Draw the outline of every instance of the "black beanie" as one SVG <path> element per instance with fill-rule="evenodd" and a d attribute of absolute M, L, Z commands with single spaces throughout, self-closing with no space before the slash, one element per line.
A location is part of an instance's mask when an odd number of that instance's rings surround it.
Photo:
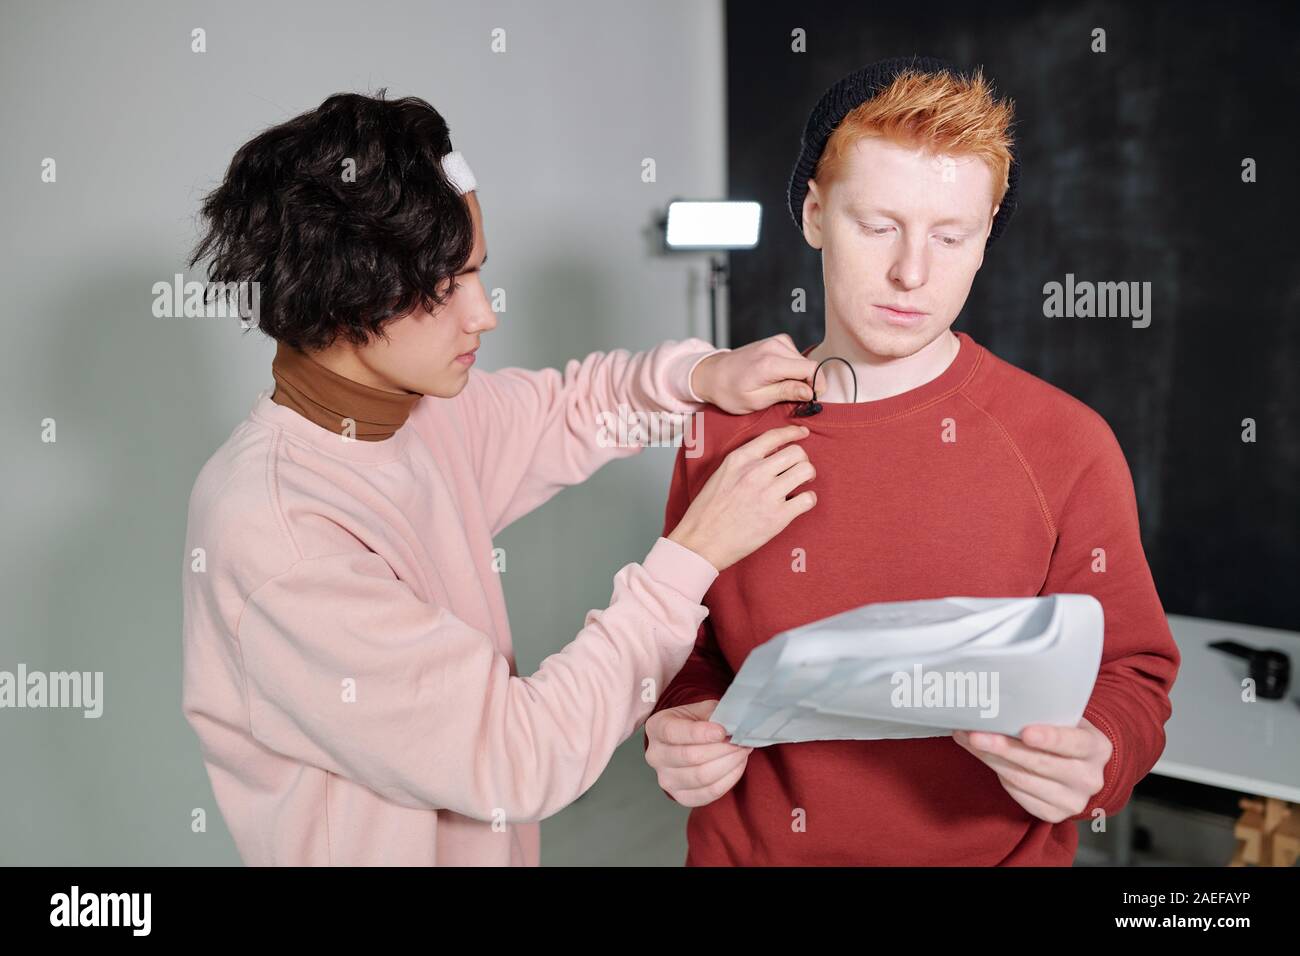
<path fill-rule="evenodd" d="M 788 204 L 796 226 L 802 232 L 802 208 L 807 192 L 809 179 L 813 176 L 826 144 L 833 131 L 849 112 L 884 89 L 906 68 L 926 73 L 948 72 L 960 76 L 954 67 L 939 58 L 915 55 L 885 59 L 864 67 L 838 81 L 825 91 L 810 114 L 804 130 L 800 154 L 792 173 L 788 188 Z M 1001 235 L 1016 208 L 1020 166 L 1017 153 L 1013 146 L 1006 193 L 992 224 L 986 247 Z"/>

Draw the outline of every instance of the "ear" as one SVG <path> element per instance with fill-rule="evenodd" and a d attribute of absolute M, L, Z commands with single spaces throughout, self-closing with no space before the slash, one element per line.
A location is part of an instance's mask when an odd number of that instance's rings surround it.
<path fill-rule="evenodd" d="M 824 198 L 821 194 L 821 190 L 815 180 L 809 179 L 808 184 L 808 190 L 802 208 L 802 223 L 805 239 L 812 248 L 820 250 L 823 244 L 823 233 L 822 228 L 825 211 Z"/>

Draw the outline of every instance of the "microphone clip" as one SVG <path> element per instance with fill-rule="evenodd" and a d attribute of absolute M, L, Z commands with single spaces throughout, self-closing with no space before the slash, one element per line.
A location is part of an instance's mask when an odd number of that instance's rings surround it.
<path fill-rule="evenodd" d="M 849 361 L 837 356 L 831 356 L 821 361 L 815 369 L 811 386 L 814 392 L 814 398 L 798 404 L 793 413 L 794 417 L 809 417 L 820 413 L 823 409 L 822 404 L 816 400 L 816 391 L 815 387 L 818 373 L 826 362 L 837 360 L 845 363 L 853 377 L 853 403 L 856 404 L 858 388 L 855 371 Z"/>

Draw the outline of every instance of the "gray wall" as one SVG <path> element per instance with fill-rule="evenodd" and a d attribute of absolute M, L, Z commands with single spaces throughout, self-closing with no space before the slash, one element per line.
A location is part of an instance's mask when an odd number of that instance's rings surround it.
<path fill-rule="evenodd" d="M 197 203 L 219 178 L 235 149 L 255 133 L 347 90 L 420 95 L 443 112 L 478 178 L 491 257 L 484 282 L 507 291 L 508 309 L 480 352 L 481 368 L 559 365 L 593 350 L 648 347 L 663 339 L 708 334 L 702 259 L 658 257 L 647 234 L 655 212 L 671 198 L 722 196 L 725 170 L 722 11 L 718 2 L 329 3 L 227 3 L 198 12 L 171 3 L 6 5 L 0 17 L 0 124 L 5 140 L 0 260 L 5 346 L 0 352 L 4 549 L 0 551 L 0 669 L 104 671 L 106 709 L 98 720 L 61 710 L 0 710 L 0 864 L 236 864 L 191 732 L 180 713 L 180 587 L 186 502 L 196 472 L 270 382 L 271 341 L 230 321 L 153 318 L 151 285 L 178 272 L 195 238 Z M 500 536 L 508 560 L 505 584 L 522 674 L 573 638 L 587 609 L 606 605 L 616 569 L 643 556 L 660 531 L 672 451 L 652 448 L 560 496 Z M 645 766 L 635 798 L 662 811 L 666 802 Z M 639 163 L 648 155 L 658 163 L 658 183 L 642 184 Z M 507 29 L 507 53 L 489 52 L 490 30 Z M 193 27 L 207 29 L 207 53 L 189 52 Z M 191 811 L 208 810 L 208 833 L 191 833 Z M 57 160 L 57 184 L 39 180 L 44 157 Z M 57 442 L 40 441 L 45 418 L 57 421 Z M 577 847 L 565 845 L 551 859 L 584 861 Z M 560 822 L 554 832 L 577 842 L 583 830 Z"/>

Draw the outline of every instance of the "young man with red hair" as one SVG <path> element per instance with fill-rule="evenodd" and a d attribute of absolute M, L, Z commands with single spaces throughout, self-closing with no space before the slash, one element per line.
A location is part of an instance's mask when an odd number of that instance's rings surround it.
<path fill-rule="evenodd" d="M 952 331 L 988 245 L 1000 235 L 1014 209 L 1019 170 L 1011 136 L 1012 104 L 997 100 L 981 73 L 963 74 L 933 58 L 899 58 L 868 66 L 833 85 L 812 112 L 790 186 L 790 208 L 809 245 L 822 253 L 826 338 L 806 354 L 845 359 L 822 368 L 828 388 L 820 413 L 795 419 L 792 402 L 743 416 L 709 413 L 704 456 L 678 459 L 666 515 L 671 528 L 730 449 L 776 423 L 803 421 L 819 507 L 718 577 L 705 598 L 709 609 L 692 656 L 659 700 L 647 726 L 647 759 L 668 795 L 690 808 L 688 865 L 1070 865 L 1077 847 L 1076 821 L 1117 813 L 1161 754 L 1179 658 L 1143 552 L 1132 480 L 1123 452 L 1106 422 L 1081 401 L 994 356 L 965 333 Z M 749 652 L 778 633 L 864 604 L 952 596 L 1032 596 L 1083 592 L 1097 597 L 1105 613 L 1104 649 L 1094 691 L 1078 726 L 1030 725 L 1018 737 L 961 731 L 929 738 L 817 741 L 752 748 L 701 739 L 719 727 L 708 719 Z"/>

